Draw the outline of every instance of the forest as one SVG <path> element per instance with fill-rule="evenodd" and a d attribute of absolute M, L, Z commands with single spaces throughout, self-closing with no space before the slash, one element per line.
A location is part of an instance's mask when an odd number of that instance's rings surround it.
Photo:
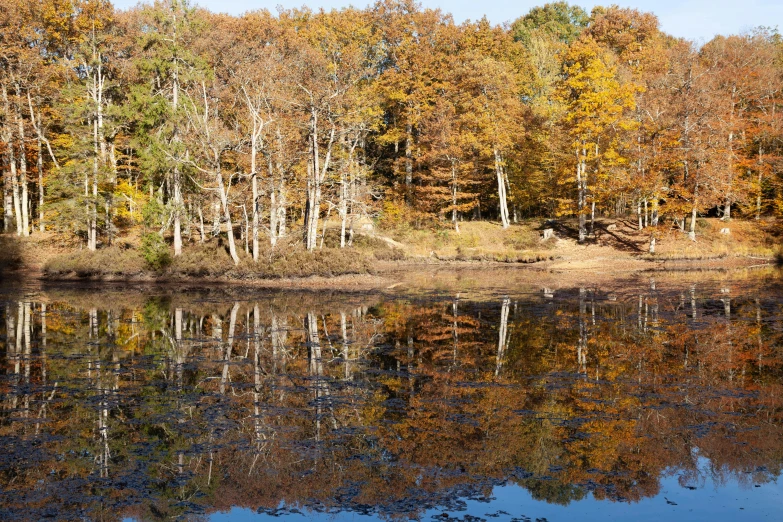
<path fill-rule="evenodd" d="M 443 11 L 422 8 L 412 0 L 380 0 L 368 8 L 315 11 L 307 8 L 251 11 L 239 17 L 213 13 L 180 0 L 160 1 L 120 11 L 104 0 L 3 0 L 0 15 L 0 151 L 2 155 L 4 232 L 23 237 L 50 234 L 65 244 L 93 251 L 121 242 L 149 251 L 170 251 L 175 258 L 189 247 L 218 237 L 236 265 L 241 258 L 256 261 L 281 242 L 311 251 L 323 248 L 328 226 L 339 248 L 350 247 L 361 230 L 402 226 L 459 231 L 461 222 L 491 220 L 505 229 L 526 218 L 574 220 L 580 244 L 590 238 L 596 216 L 622 216 L 649 233 L 650 243 L 664 227 L 695 240 L 698 216 L 759 220 L 783 213 L 781 158 L 783 150 L 783 40 L 775 28 L 762 28 L 697 43 L 665 34 L 654 14 L 610 5 L 588 12 L 564 2 L 547 3 L 500 27 L 483 20 L 458 24 Z"/>

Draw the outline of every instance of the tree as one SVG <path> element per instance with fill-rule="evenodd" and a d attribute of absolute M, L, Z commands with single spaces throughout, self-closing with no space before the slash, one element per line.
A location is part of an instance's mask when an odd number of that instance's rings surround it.
<path fill-rule="evenodd" d="M 160 234 L 171 225 L 173 229 L 174 256 L 180 255 L 182 250 L 182 217 L 184 212 L 183 181 L 182 165 L 186 162 L 186 149 L 182 143 L 184 108 L 181 102 L 182 92 L 186 85 L 198 84 L 208 74 L 202 60 L 192 52 L 192 45 L 200 29 L 196 11 L 184 0 L 161 0 L 142 10 L 138 21 L 142 26 L 140 44 L 143 51 L 137 58 L 138 81 L 132 88 L 131 96 L 136 115 L 134 125 L 141 155 L 142 164 L 152 177 L 147 181 L 154 184 L 162 177 L 167 188 L 168 215 Z"/>
<path fill-rule="evenodd" d="M 589 36 L 574 42 L 564 59 L 564 78 L 559 86 L 558 95 L 565 107 L 564 122 L 572 139 L 572 148 L 575 158 L 577 195 L 577 211 L 579 222 L 579 243 L 584 242 L 587 236 L 586 219 L 588 200 L 591 196 L 588 187 L 588 165 L 592 165 L 594 174 L 598 174 L 601 159 L 615 159 L 617 144 L 612 132 L 633 128 L 634 123 L 628 119 L 628 111 L 634 108 L 634 93 L 637 88 L 632 82 L 621 82 L 617 75 L 617 69 L 612 64 L 611 55 Z"/>
<path fill-rule="evenodd" d="M 536 39 L 549 38 L 567 45 L 578 39 L 581 33 L 588 25 L 590 18 L 586 12 L 580 6 L 573 6 L 564 1 L 559 1 L 532 8 L 528 13 L 514 22 L 511 27 L 511 32 L 516 40 L 521 41 L 527 46 L 531 45 Z"/>

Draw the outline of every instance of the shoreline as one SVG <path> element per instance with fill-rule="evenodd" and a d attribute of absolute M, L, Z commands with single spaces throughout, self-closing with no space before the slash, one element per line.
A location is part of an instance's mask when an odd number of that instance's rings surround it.
<path fill-rule="evenodd" d="M 416 282 L 417 276 L 431 276 L 435 274 L 452 273 L 467 277 L 485 276 L 484 271 L 495 275 L 502 274 L 518 283 L 562 284 L 587 281 L 598 282 L 639 275 L 669 273 L 731 272 L 737 270 L 772 268 L 779 265 L 776 259 L 756 256 L 727 256 L 702 259 L 647 259 L 629 256 L 615 258 L 593 257 L 577 259 L 557 259 L 527 263 L 511 263 L 491 261 L 466 261 L 418 259 L 377 263 L 370 272 L 341 274 L 332 276 L 314 275 L 298 277 L 265 278 L 220 276 L 193 276 L 149 271 L 127 275 L 113 274 L 47 274 L 39 267 L 24 266 L 0 273 L 0 280 L 14 279 L 42 284 L 137 284 L 154 286 L 203 288 L 210 286 L 237 287 L 242 286 L 257 289 L 271 289 L 354 291 L 389 290 L 413 284 L 417 287 L 425 286 Z"/>

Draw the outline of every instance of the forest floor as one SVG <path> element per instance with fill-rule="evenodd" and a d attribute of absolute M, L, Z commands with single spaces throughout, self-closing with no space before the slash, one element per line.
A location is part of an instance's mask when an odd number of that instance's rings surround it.
<path fill-rule="evenodd" d="M 728 223 L 715 219 L 698 219 L 696 241 L 689 240 L 686 234 L 667 226 L 659 226 L 656 231 L 656 253 L 649 254 L 650 228 L 639 231 L 636 222 L 628 220 L 599 219 L 585 244 L 578 244 L 576 224 L 573 220 L 550 221 L 532 220 L 513 225 L 505 230 L 495 222 L 462 222 L 459 233 L 448 228 L 435 231 L 408 229 L 371 232 L 355 236 L 353 248 L 339 249 L 337 231 L 328 227 L 323 250 L 308 254 L 295 242 L 287 242 L 273 249 L 266 246 L 257 264 L 242 250 L 240 264 L 235 267 L 220 240 L 186 246 L 182 255 L 163 269 L 151 270 L 131 239 L 119 239 L 114 246 L 90 252 L 76 245 L 65 244 L 51 233 L 39 233 L 21 239 L 11 235 L 0 235 L 0 278 L 79 281 L 123 281 L 188 284 L 233 283 L 266 287 L 358 290 L 432 285 L 435 280 L 449 287 L 450 273 L 477 280 L 486 279 L 485 286 L 496 279 L 546 284 L 605 280 L 642 272 L 710 270 L 724 270 L 773 265 L 780 260 L 781 236 L 777 222 L 734 220 Z M 553 229 L 554 237 L 543 241 L 542 234 L 547 227 Z M 729 228 L 730 234 L 721 234 L 723 228 Z"/>

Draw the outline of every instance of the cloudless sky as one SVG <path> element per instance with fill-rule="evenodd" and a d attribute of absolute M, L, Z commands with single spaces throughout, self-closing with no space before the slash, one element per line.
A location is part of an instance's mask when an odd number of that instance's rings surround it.
<path fill-rule="evenodd" d="M 638 0 L 634 1 L 608 0 L 604 2 L 593 2 L 575 1 L 570 3 L 580 5 L 589 12 L 593 6 L 615 4 L 655 13 L 659 18 L 662 30 L 672 35 L 699 41 L 707 41 L 717 34 L 737 34 L 758 26 L 777 27 L 783 30 L 783 0 Z M 500 24 L 518 18 L 537 5 L 543 5 L 547 1 L 517 0 L 420 0 L 423 7 L 438 8 L 452 15 L 457 23 L 468 19 L 477 20 L 486 15 L 492 24 Z M 287 8 L 306 6 L 314 9 L 323 8 L 327 10 L 352 5 L 363 7 L 373 2 L 366 0 L 196 0 L 195 3 L 212 11 L 239 14 L 251 10 L 265 8 L 274 12 L 277 4 Z M 114 5 L 119 8 L 127 8 L 136 4 L 139 0 L 114 0 Z"/>

